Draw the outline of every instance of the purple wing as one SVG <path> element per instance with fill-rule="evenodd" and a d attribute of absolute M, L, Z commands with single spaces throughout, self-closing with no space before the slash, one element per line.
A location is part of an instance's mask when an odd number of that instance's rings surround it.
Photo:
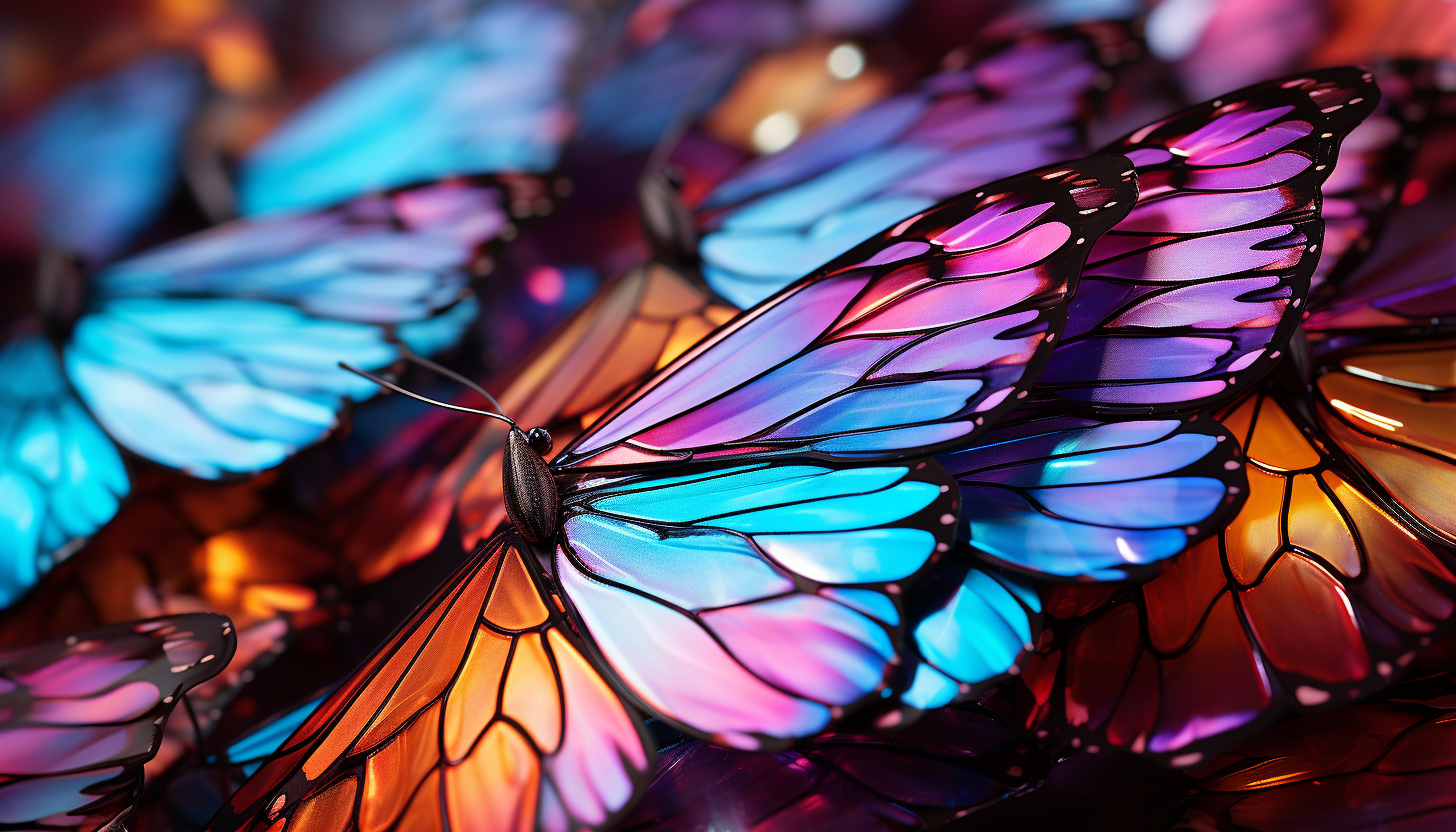
<path fill-rule="evenodd" d="M 1065 335 L 1039 381 L 1042 393 L 1101 412 L 1158 413 L 1212 405 L 1231 398 L 1271 367 L 1299 323 L 1321 242 L 1320 188 L 1335 164 L 1340 142 L 1375 106 L 1380 94 L 1370 73 L 1354 68 L 1335 68 L 1253 86 L 1196 106 L 1141 129 L 1110 146 L 1137 163 L 1141 196 L 1131 213 L 1094 246 L 1070 311 Z"/>
<path fill-rule="evenodd" d="M 635 832 L 682 832 L 725 828 L 780 832 L 805 829 L 834 829 L 867 832 L 920 829 L 964 816 L 987 804 L 1023 792 L 1045 775 L 1049 762 L 1043 751 L 1025 743 L 1001 724 L 978 709 L 946 708 L 930 714 L 910 727 L 889 736 L 825 735 L 799 749 L 769 754 L 722 749 L 697 740 L 684 740 L 660 752 L 657 777 L 621 828 Z"/>
<path fill-rule="evenodd" d="M 1377 271 L 1364 275 L 1328 308 L 1313 314 L 1304 323 L 1305 328 L 1311 335 L 1332 339 L 1334 344 L 1375 335 L 1415 335 L 1438 334 L 1456 327 L 1456 228 L 1423 243 Z"/>
<path fill-rule="evenodd" d="M 611 467 L 708 457 L 729 458 L 812 452 L 845 457 L 888 458 L 913 455 L 970 439 L 1024 397 L 1061 327 L 1064 307 L 1091 243 L 1122 216 L 1137 193 L 1127 159 L 1103 155 L 1003 180 L 904 220 L 741 315 L 648 380 L 568 447 L 556 460 L 557 469 Z"/>
<path fill-rule="evenodd" d="M 143 764 L 157 753 L 166 718 L 186 691 L 219 673 L 231 660 L 236 641 L 230 620 L 217 614 L 192 614 L 113 625 L 0 652 L 0 808 L 0 821 L 8 828 L 58 827 L 83 832 L 100 829 L 130 813 L 140 795 Z"/>

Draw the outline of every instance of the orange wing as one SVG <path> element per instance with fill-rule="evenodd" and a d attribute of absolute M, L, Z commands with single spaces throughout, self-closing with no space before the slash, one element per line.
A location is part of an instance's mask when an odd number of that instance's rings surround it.
<path fill-rule="evenodd" d="M 568 637 L 562 617 L 547 604 L 530 562 L 513 535 L 501 534 L 478 549 L 466 564 L 360 669 L 320 706 L 212 821 L 215 831 L 411 832 L 448 829 L 458 832 L 523 832 L 534 828 L 554 832 L 606 826 L 618 817 L 645 785 L 652 761 L 643 727 Z"/>
<path fill-rule="evenodd" d="M 514 372 L 498 398 L 506 411 L 522 425 L 548 427 L 559 449 L 620 396 L 736 313 L 736 309 L 714 301 L 706 290 L 663 265 L 653 263 L 633 271 L 608 286 L 543 341 L 543 346 Z M 458 506 L 464 546 L 469 549 L 494 530 L 505 517 L 501 488 L 501 452 L 507 431 L 493 419 L 475 423 L 447 414 L 430 414 L 344 479 L 328 498 L 330 526 L 362 580 L 373 582 L 436 549 Z"/>
<path fill-rule="evenodd" d="M 1051 625 L 1023 674 L 1028 725 L 1059 733 L 1076 744 L 1110 744 L 1158 754 L 1178 765 L 1198 765 L 1209 750 L 1274 719 L 1287 704 L 1308 708 L 1341 704 L 1385 686 L 1456 609 L 1456 576 L 1438 553 L 1443 547 L 1376 501 L 1380 490 L 1364 485 L 1359 473 L 1342 461 L 1299 414 L 1298 405 L 1267 387 L 1220 417 L 1245 448 L 1250 492 L 1245 505 L 1223 533 L 1191 549 L 1158 578 L 1136 588 L 1057 588 L 1047 603 Z"/>

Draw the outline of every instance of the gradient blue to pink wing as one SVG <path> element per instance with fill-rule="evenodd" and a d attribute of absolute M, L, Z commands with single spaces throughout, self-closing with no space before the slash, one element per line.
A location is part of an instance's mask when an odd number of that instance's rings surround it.
<path fill-rule="evenodd" d="M 508 171 L 543 172 L 553 167 L 571 122 L 564 91 L 567 64 L 580 39 L 579 26 L 567 10 L 552 5 L 502 0 L 485 6 L 448 32 L 438 33 L 379 58 L 312 101 L 271 134 L 243 162 L 239 190 L 240 209 L 245 214 L 319 209 L 371 192 L 455 176 Z"/>
<path fill-rule="evenodd" d="M 140 230 L 157 215 L 179 181 L 183 137 L 203 93 L 203 79 L 195 62 L 181 56 L 163 55 L 140 60 L 108 76 L 81 83 L 64 92 L 28 124 L 0 139 L 0 245 L 30 252 L 48 244 L 83 256 L 94 265 L 119 254 Z"/>
<path fill-rule="evenodd" d="M 715 291 L 741 307 L 751 306 L 880 230 L 943 199 L 998 178 L 1074 156 L 1083 149 L 1077 121 L 1100 70 L 1089 42 L 1072 40 L 1033 40 L 1011 47 L 964 70 L 942 72 L 923 81 L 919 89 L 876 103 L 850 118 L 814 132 L 787 149 L 752 162 L 711 191 L 697 208 L 703 235 L 698 246 L 702 274 Z"/>

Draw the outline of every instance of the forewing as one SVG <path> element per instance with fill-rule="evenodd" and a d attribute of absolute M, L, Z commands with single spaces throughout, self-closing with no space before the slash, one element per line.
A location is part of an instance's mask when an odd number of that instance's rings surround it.
<path fill-rule="evenodd" d="M 40 335 L 27 334 L 16 337 L 0 349 L 0 471 L 0 608 L 10 606 L 77 543 L 111 519 L 130 489 L 130 481 L 117 448 L 85 410 L 65 380 L 54 347 Z"/>
<path fill-rule="evenodd" d="M 508 0 L 487 5 L 452 28 L 382 56 L 342 81 L 287 120 L 244 159 L 239 188 L 240 207 L 245 214 L 316 209 L 353 199 L 363 194 L 453 176 L 515 171 L 540 172 L 551 169 L 571 123 L 564 93 L 567 64 L 580 40 L 579 26 L 567 11 L 557 6 Z"/>
<path fill-rule="evenodd" d="M 736 318 L 655 375 L 595 423 L 554 461 L 558 470 L 615 467 L 713 456 L 739 459 L 788 453 L 817 453 L 843 457 L 894 458 L 971 440 L 1023 397 L 1049 351 L 1086 252 L 1099 233 L 1121 217 L 1137 189 L 1125 158 L 1107 155 L 1002 180 L 903 221 Z"/>
<path fill-rule="evenodd" d="M 1384 506 L 1385 497 L 1337 454 L 1292 399 L 1271 388 L 1259 391 L 1219 417 L 1247 452 L 1248 499 L 1225 530 L 1191 549 L 1160 576 L 1138 588 L 1058 588 L 1048 600 L 1049 631 L 1022 673 L 1028 724 L 1089 744 L 1117 746 L 1154 754 L 1179 766 L 1195 766 L 1232 742 L 1275 720 L 1286 709 L 1336 706 L 1383 687 L 1456 612 L 1456 578 L 1444 546 Z"/>
<path fill-rule="evenodd" d="M 179 55 L 162 55 L 141 59 L 108 76 L 82 83 L 65 91 L 30 123 L 0 141 L 0 245 L 31 252 L 45 244 L 84 256 L 94 265 L 115 256 L 158 214 L 178 183 L 180 148 L 204 86 L 197 64 Z"/>
<path fill-rule="evenodd" d="M 1108 148 L 1127 155 L 1137 166 L 1141 193 L 1136 208 L 1093 247 L 1072 305 L 1064 337 L 1040 379 L 1040 395 L 1102 413 L 1162 413 L 1226 403 L 1266 372 L 1285 348 L 1303 313 L 1322 238 L 1320 187 L 1334 168 L 1341 139 L 1374 109 L 1380 93 L 1370 72 L 1340 67 L 1256 85 L 1188 109 L 1139 130 Z"/>
<path fill-rule="evenodd" d="M 136 621 L 62 636 L 38 643 L 0 651 L 0 701 L 6 717 L 0 727 L 0 805 L 5 807 L 3 822 L 16 828 L 50 827 L 92 832 L 120 819 L 124 824 L 140 795 L 143 765 L 157 753 L 166 719 L 186 691 L 220 672 L 232 658 L 235 640 L 229 620 L 219 615 L 195 614 Z"/>
<path fill-rule="evenodd" d="M 718 743 L 747 749 L 780 747 L 820 731 L 841 714 L 893 694 L 901 661 L 902 589 L 948 549 L 954 535 L 956 495 L 947 475 L 927 460 L 877 468 L 800 459 L 713 468 L 676 476 L 629 475 L 587 478 L 568 485 L 563 492 L 563 540 L 556 555 L 556 578 L 577 618 L 621 683 L 660 719 Z"/>
<path fill-rule="evenodd" d="M 286 828 L 381 831 L 389 829 L 547 830 L 551 832 L 606 827 L 629 805 L 650 774 L 651 756 L 641 724 L 578 650 L 553 605 L 538 587 L 534 562 L 512 535 L 501 535 L 481 547 L 368 662 L 324 701 L 214 818 L 210 827 L 219 830 Z"/>
<path fill-rule="evenodd" d="M 1030 37 L 964 69 L 941 72 L 923 81 L 918 89 L 878 102 L 852 117 L 810 133 L 784 150 L 755 160 L 718 185 L 698 207 L 700 270 L 714 291 L 741 307 L 751 306 L 882 229 L 951 196 L 1001 178 L 1079 155 L 1084 151 L 1079 121 L 1100 72 L 1096 47 L 1080 35 L 1058 34 Z M 1116 43 L 1103 47 L 1118 53 Z"/>
<path fill-rule="evenodd" d="M 1154 573 L 1170 558 L 1223 527 L 1239 507 L 1248 489 L 1238 442 L 1211 417 L 1196 415 L 1158 419 L 1098 419 L 1068 416 L 1044 416 L 1007 423 L 987 433 L 976 446 L 945 455 L 938 461 L 957 478 L 965 504 L 961 519 L 961 538 L 990 560 L 1038 577 L 1116 580 Z"/>
<path fill-rule="evenodd" d="M 470 266 L 506 223 L 497 187 L 446 183 L 368 198 L 319 214 L 237 222 L 181 240 L 109 268 L 97 276 L 90 311 L 78 321 L 64 354 L 68 376 L 96 418 L 120 444 L 153 461 L 208 478 L 266 469 L 331 432 L 345 403 L 374 395 L 376 386 L 339 368 L 340 361 L 375 370 L 400 359 L 400 342 L 422 354 L 453 345 L 475 315 L 476 303 L 467 293 Z"/>

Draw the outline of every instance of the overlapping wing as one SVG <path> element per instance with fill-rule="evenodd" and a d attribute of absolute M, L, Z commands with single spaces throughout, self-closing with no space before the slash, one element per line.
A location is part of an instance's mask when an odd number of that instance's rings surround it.
<path fill-rule="evenodd" d="M 564 445 L 619 397 L 731 317 L 737 311 L 714 301 L 704 289 L 662 264 L 652 264 L 629 273 L 605 289 L 549 336 L 542 348 L 511 373 L 496 398 L 521 424 L 547 426 L 558 444 Z M 436 549 L 453 515 L 458 520 L 467 550 L 495 529 L 505 516 L 501 485 L 501 462 L 506 433 L 495 420 L 473 425 L 454 415 L 431 415 L 392 438 L 365 463 L 344 476 L 329 496 L 330 527 L 363 580 L 374 581 Z"/>
<path fill-rule="evenodd" d="M 1021 792 L 1045 775 L 1049 762 L 1044 752 L 1026 743 L 982 711 L 953 708 L 940 710 L 891 735 L 825 735 L 795 750 L 763 754 L 719 748 L 698 740 L 684 740 L 660 752 L 657 778 L 620 828 L 634 832 L 668 832 L 709 829 L 752 829 L 774 832 L 803 829 L 847 828 L 872 832 L 930 828 Z"/>
<path fill-rule="evenodd" d="M 319 706 L 214 818 L 210 827 L 224 832 L 241 829 L 359 830 L 363 832 L 449 828 L 474 832 L 540 829 L 555 832 L 608 826 L 625 810 L 649 777 L 651 760 L 642 726 L 577 648 L 556 608 L 560 600 L 539 590 L 534 565 L 513 537 L 502 535 L 482 546 L 373 657 Z"/>
<path fill-rule="evenodd" d="M 697 249 L 703 276 L 719 295 L 746 309 L 881 230 L 948 197 L 1010 175 L 1079 155 L 1084 149 L 1078 122 L 1100 71 L 1095 46 L 1079 36 L 1060 34 L 1028 38 L 966 69 L 943 72 L 923 81 L 919 89 L 874 104 L 850 118 L 814 132 L 784 150 L 754 161 L 717 186 L 697 208 L 701 236 Z"/>
<path fill-rule="evenodd" d="M 474 13 L 454 29 L 385 55 L 349 77 L 298 112 L 261 143 L 243 162 L 239 192 L 242 213 L 319 209 L 369 193 L 450 176 L 513 171 L 542 172 L 554 166 L 559 146 L 571 127 L 564 89 L 568 63 L 580 39 L 578 24 L 566 10 L 550 4 L 499 0 Z"/>
<path fill-rule="evenodd" d="M 902 591 L 953 543 L 957 504 L 953 485 L 941 469 L 926 461 L 875 467 L 797 460 L 701 469 L 670 476 L 636 475 L 592 477 L 566 485 L 562 493 L 563 535 L 556 556 L 556 578 L 572 610 L 622 684 L 663 720 L 714 742 L 740 748 L 774 748 L 819 732 L 842 713 L 894 694 L 901 657 Z"/>
<path fill-rule="evenodd" d="M 63 93 L 33 121 L 9 136 L 0 137 L 0 246 L 31 252 L 46 244 L 82 255 L 94 265 L 118 254 L 146 224 L 156 216 L 178 182 L 180 152 L 184 135 L 203 92 L 202 76 L 196 64 L 182 56 L 162 55 L 142 59 L 108 76 L 77 85 Z"/>
<path fill-rule="evenodd" d="M 339 361 L 376 369 L 400 358 L 399 341 L 424 354 L 454 344 L 474 316 L 475 302 L 467 293 L 470 265 L 506 223 L 495 187 L 447 183 L 361 200 L 321 214 L 237 222 L 168 245 L 109 268 L 96 277 L 90 311 L 79 320 L 65 349 L 65 367 L 75 388 L 102 426 L 122 445 L 151 460 L 207 478 L 266 469 L 331 432 L 346 401 L 368 398 L 377 387 L 338 368 Z"/>
<path fill-rule="evenodd" d="M 232 658 L 235 641 L 230 622 L 223 615 L 198 614 L 149 619 L 80 632 L 0 652 L 0 709 L 0 824 L 17 829 L 65 829 L 88 832 L 130 822 L 130 815 L 141 794 L 143 764 L 156 754 L 167 717 L 187 690 L 219 673 Z"/>
<path fill-rule="evenodd" d="M 554 461 L 558 470 L 615 467 L 713 456 L 737 458 L 811 452 L 847 457 L 911 456 L 971 439 L 1023 398 L 1058 332 L 1063 310 L 1090 244 L 1126 210 L 1137 189 L 1124 157 L 1106 155 L 1003 180 L 905 220 L 738 317 L 659 372 L 591 426 Z"/>
<path fill-rule="evenodd" d="M 10 606 L 57 561 L 69 554 L 76 541 L 89 535 L 112 518 L 130 489 L 130 481 L 117 448 L 75 398 L 64 377 L 54 347 L 42 336 L 31 334 L 18 336 L 0 348 L 0 608 Z"/>
<path fill-rule="evenodd" d="M 1337 346 L 1346 342 L 1418 335 L 1427 336 L 1445 333 L 1456 327 L 1456 240 L 1456 231 L 1448 231 L 1423 242 L 1389 264 L 1368 275 L 1363 275 L 1357 284 L 1349 286 L 1326 308 L 1313 313 L 1303 324 L 1311 336 Z"/>
<path fill-rule="evenodd" d="M 1288 706 L 1312 708 L 1342 703 L 1385 686 L 1456 610 L 1456 583 L 1447 552 L 1437 540 L 1386 506 L 1387 498 L 1339 456 L 1292 400 L 1266 387 L 1220 418 L 1247 451 L 1248 500 L 1223 532 L 1195 546 L 1161 575 L 1138 589 L 1057 589 L 1047 603 L 1050 628 L 1022 673 L 1028 723 L 1087 744 L 1120 746 L 1153 753 L 1180 766 L 1194 766 L 1232 740 L 1272 721 Z"/>
<path fill-rule="evenodd" d="M 1222 528 L 1240 506 L 1247 489 L 1238 442 L 1211 417 L 1194 415 L 1180 418 L 1104 420 L 1067 416 L 1046 416 L 1015 421 L 988 432 L 976 446 L 943 456 L 938 461 L 957 478 L 965 503 L 960 538 L 993 561 L 1039 576 L 1117 580 L 1162 568 L 1163 561 Z"/>
<path fill-rule="evenodd" d="M 1335 68 L 1256 85 L 1204 103 L 1147 126 L 1109 147 L 1136 162 L 1141 189 L 1137 207 L 1094 246 L 1071 308 L 1065 335 L 1041 377 L 1042 394 L 1101 413 L 1158 413 L 1226 403 L 1270 368 L 1299 324 L 1322 239 L 1320 187 L 1335 166 L 1340 140 L 1373 110 L 1380 94 L 1370 73 L 1354 68 Z"/>

